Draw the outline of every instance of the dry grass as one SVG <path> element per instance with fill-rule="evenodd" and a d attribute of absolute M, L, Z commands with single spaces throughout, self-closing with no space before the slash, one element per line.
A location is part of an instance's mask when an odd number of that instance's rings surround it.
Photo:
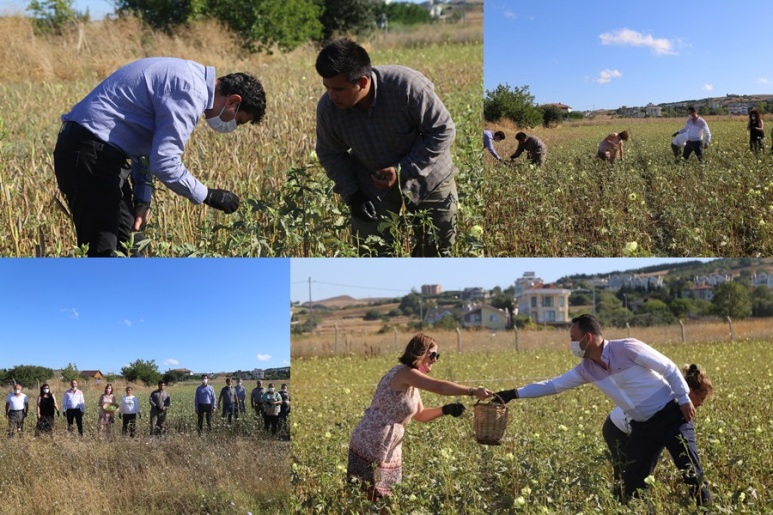
<path fill-rule="evenodd" d="M 213 416 L 213 432 L 199 439 L 194 430 L 193 397 L 194 383 L 168 386 L 172 400 L 169 418 L 170 432 L 162 437 L 148 437 L 149 412 L 148 397 L 153 388 L 135 386 L 135 393 L 141 404 L 142 419 L 138 419 L 137 437 L 133 439 L 120 437 L 120 420 L 116 420 L 111 438 L 97 436 L 97 400 L 104 387 L 104 383 L 83 385 L 87 406 L 84 418 L 84 438 L 68 435 L 64 417 L 56 418 L 53 437 L 34 437 L 34 414 L 27 418 L 23 437 L 9 440 L 0 449 L 0 461 L 3 465 L 0 487 L 3 497 L 1 512 L 48 514 L 103 513 L 128 514 L 259 513 L 282 514 L 288 511 L 290 460 L 290 441 L 269 437 L 256 422 L 245 421 L 237 432 L 221 426 L 220 416 Z M 67 385 L 50 380 L 59 403 Z M 125 384 L 115 383 L 116 396 L 123 394 Z M 27 390 L 31 403 L 36 400 L 37 392 Z M 216 392 L 223 384 L 215 384 Z"/>
<path fill-rule="evenodd" d="M 403 328 L 383 334 L 360 331 L 348 332 L 340 329 L 336 346 L 335 333 L 325 332 L 308 335 L 293 335 L 291 344 L 292 358 L 304 358 L 348 354 L 364 356 L 375 356 L 401 353 L 412 332 Z M 516 333 L 512 331 L 494 333 L 480 330 L 437 331 L 431 329 L 426 331 L 439 342 L 444 352 L 496 352 L 516 349 Z M 605 330 L 604 337 L 612 339 L 630 336 L 654 345 L 682 343 L 681 327 L 677 324 L 667 326 L 620 328 L 609 327 Z M 520 330 L 518 334 L 518 350 L 531 351 L 547 348 L 555 349 L 568 346 L 568 330 L 545 327 L 538 330 Z M 729 324 L 717 321 L 685 321 L 685 344 L 730 341 Z M 735 340 L 769 339 L 773 333 L 773 327 L 769 319 L 750 319 L 732 323 Z"/>

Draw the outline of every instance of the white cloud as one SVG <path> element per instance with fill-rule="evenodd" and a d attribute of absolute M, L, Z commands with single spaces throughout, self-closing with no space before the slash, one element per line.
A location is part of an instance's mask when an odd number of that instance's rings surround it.
<path fill-rule="evenodd" d="M 513 20 L 516 18 L 516 13 L 513 11 L 509 9 L 505 9 L 503 12 L 503 16 L 508 19 Z"/>
<path fill-rule="evenodd" d="M 701 89 L 705 90 L 706 91 L 711 91 L 713 90 L 713 86 L 714 85 L 706 83 L 708 84 L 704 84 Z"/>
<path fill-rule="evenodd" d="M 656 55 L 678 55 L 674 48 L 674 43 L 668 39 L 662 38 L 655 38 L 650 34 L 645 35 L 641 33 L 627 28 L 623 28 L 615 31 L 603 33 L 599 35 L 602 45 L 612 45 L 642 47 L 648 48 Z"/>
<path fill-rule="evenodd" d="M 609 82 L 613 79 L 622 77 L 622 73 L 616 69 L 606 69 L 599 72 L 599 77 L 592 80 L 599 84 L 605 84 Z"/>
<path fill-rule="evenodd" d="M 126 319 L 125 319 L 121 321 L 121 325 L 122 324 L 128 327 L 132 327 L 132 323 L 130 320 Z"/>
<path fill-rule="evenodd" d="M 142 318 L 140 318 L 139 321 L 140 323 L 144 323 L 144 319 Z"/>
<path fill-rule="evenodd" d="M 767 78 L 761 77 L 757 79 L 757 83 L 764 84 L 769 84 L 772 82 Z"/>
<path fill-rule="evenodd" d="M 169 358 L 170 359 L 166 359 L 163 363 L 166 365 L 170 366 L 175 365 L 179 365 L 179 361 L 175 359 Z"/>
<path fill-rule="evenodd" d="M 291 365 L 291 364 L 290 360 L 283 360 L 282 363 L 283 365 L 287 365 L 287 366 Z"/>
<path fill-rule="evenodd" d="M 79 313 L 76 308 L 64 308 L 60 309 L 60 312 L 66 313 L 73 319 L 79 319 Z"/>
<path fill-rule="evenodd" d="M 257 359 L 260 361 L 268 361 L 270 360 L 272 356 L 267 354 L 259 354 L 261 353 L 257 354 Z"/>

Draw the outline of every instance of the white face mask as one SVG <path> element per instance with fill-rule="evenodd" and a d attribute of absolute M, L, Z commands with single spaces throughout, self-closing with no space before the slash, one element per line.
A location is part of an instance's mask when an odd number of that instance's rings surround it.
<path fill-rule="evenodd" d="M 44 393 L 48 393 L 49 391 L 49 389 L 48 388 L 44 388 L 43 391 Z"/>
<path fill-rule="evenodd" d="M 21 390 L 20 389 L 16 389 L 15 392 L 17 395 L 21 393 Z"/>
<path fill-rule="evenodd" d="M 223 121 L 220 117 L 223 113 L 226 107 L 225 104 L 219 115 L 211 118 L 207 118 L 206 121 L 211 128 L 217 132 L 222 133 L 229 133 L 233 131 L 237 128 L 236 115 L 238 112 L 240 105 L 239 103 L 234 113 L 234 118 L 227 122 Z"/>
<path fill-rule="evenodd" d="M 207 379 L 202 379 L 202 383 L 203 385 L 207 385 L 208 381 Z"/>
<path fill-rule="evenodd" d="M 571 341 L 570 344 L 570 349 L 572 353 L 573 354 L 577 357 L 581 359 L 585 357 L 586 350 L 581 349 L 580 342 L 583 340 L 577 341 Z"/>
<path fill-rule="evenodd" d="M 274 388 L 269 388 L 268 391 L 270 393 L 274 393 Z"/>

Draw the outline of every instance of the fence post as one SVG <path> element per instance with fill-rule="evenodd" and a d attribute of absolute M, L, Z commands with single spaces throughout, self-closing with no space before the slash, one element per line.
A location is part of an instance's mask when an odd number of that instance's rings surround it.
<path fill-rule="evenodd" d="M 335 336 L 334 351 L 334 355 L 338 354 L 339 334 L 339 328 L 338 323 L 335 323 Z"/>
<path fill-rule="evenodd" d="M 395 351 L 399 350 L 398 339 L 397 327 L 393 327 L 394 339 L 394 343 Z"/>
<path fill-rule="evenodd" d="M 627 321 L 626 323 L 627 331 L 627 337 L 630 338 L 630 325 Z"/>
<path fill-rule="evenodd" d="M 516 352 L 519 352 L 519 331 L 517 325 L 514 325 L 513 328 L 514 328 L 515 336 L 515 348 Z"/>
<path fill-rule="evenodd" d="M 726 317 L 729 325 L 729 329 L 731 341 L 734 341 L 734 337 L 733 324 L 732 319 L 729 317 L 731 316 L 728 316 Z"/>
<path fill-rule="evenodd" d="M 685 344 L 686 342 L 686 338 L 685 327 L 683 321 L 680 319 L 678 320 L 681 328 L 681 335 L 682 343 Z"/>
<path fill-rule="evenodd" d="M 460 353 L 461 353 L 462 346 L 461 333 L 460 328 L 457 327 L 456 329 L 457 335 L 457 352 Z"/>

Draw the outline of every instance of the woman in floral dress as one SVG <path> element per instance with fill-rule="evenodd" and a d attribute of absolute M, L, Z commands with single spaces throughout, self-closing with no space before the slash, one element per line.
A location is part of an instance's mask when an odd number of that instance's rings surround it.
<path fill-rule="evenodd" d="M 349 481 L 359 481 L 368 493 L 371 500 L 390 495 L 392 486 L 400 482 L 402 477 L 402 444 L 405 425 L 413 419 L 423 422 L 429 422 L 443 415 L 461 416 L 465 408 L 460 402 L 434 408 L 424 408 L 419 391 L 424 390 L 447 396 L 475 395 L 480 401 L 492 396 L 492 392 L 482 387 L 474 388 L 429 377 L 433 365 L 439 358 L 438 346 L 434 339 L 423 334 L 417 334 L 409 342 L 399 360 L 401 364 L 394 367 L 381 379 L 369 408 L 365 409 L 365 415 L 355 429 L 350 440 L 347 477 Z"/>

